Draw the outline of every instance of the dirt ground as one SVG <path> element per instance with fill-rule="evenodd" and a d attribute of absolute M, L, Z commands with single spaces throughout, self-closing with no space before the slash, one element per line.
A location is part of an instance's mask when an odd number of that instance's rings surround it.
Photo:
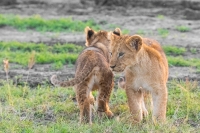
<path fill-rule="evenodd" d="M 100 2 L 96 2 L 91 0 L 76 0 L 72 1 L 66 0 L 67 1 L 59 0 L 60 1 L 32 0 L 27 1 L 19 0 L 14 4 L 0 5 L 0 14 L 17 14 L 26 17 L 31 15 L 38 14 L 47 19 L 63 17 L 71 17 L 75 19 L 81 20 L 94 19 L 97 23 L 101 24 L 104 30 L 113 30 L 116 26 L 120 26 L 121 30 L 126 29 L 130 30 L 130 34 L 135 34 L 139 31 L 146 33 L 142 36 L 152 38 L 158 40 L 163 45 L 170 45 L 184 47 L 189 51 L 191 48 L 195 48 L 198 54 L 193 54 L 190 52 L 186 52 L 183 56 L 185 58 L 200 58 L 200 38 L 200 1 L 194 0 L 188 0 L 184 1 L 180 0 L 174 1 L 163 0 L 159 2 L 146 1 L 146 2 L 133 1 L 129 4 L 119 0 L 115 0 L 119 2 L 112 3 L 104 1 Z M 85 37 L 83 33 L 42 33 L 30 30 L 23 31 L 19 31 L 13 28 L 7 27 L 0 27 L 0 41 L 7 41 L 16 40 L 22 42 L 33 42 L 37 43 L 42 42 L 51 45 L 57 43 L 73 43 L 79 45 L 84 45 Z M 74 76 L 74 68 L 66 64 L 62 70 L 56 71 L 50 70 L 49 65 L 35 65 L 33 69 L 30 72 L 28 80 L 29 84 L 34 87 L 40 84 L 49 83 L 49 77 L 53 74 L 58 74 L 63 80 Z M 190 80 L 196 80 L 200 81 L 200 73 L 196 73 L 196 68 L 188 67 L 180 67 L 170 66 L 170 74 L 169 79 L 184 79 L 188 76 Z M 12 67 L 9 74 L 10 78 L 14 80 L 15 83 L 19 83 L 27 79 L 28 71 L 16 64 L 11 64 L 17 67 Z M 169 30 L 169 36 L 163 37 L 157 33 L 159 28 L 163 28 Z M 181 25 L 188 26 L 191 30 L 188 32 L 181 32 L 176 30 L 176 27 Z M 5 78 L 5 73 L 2 68 L 0 71 L 1 78 Z M 156 16 L 163 15 L 164 17 L 160 18 Z"/>

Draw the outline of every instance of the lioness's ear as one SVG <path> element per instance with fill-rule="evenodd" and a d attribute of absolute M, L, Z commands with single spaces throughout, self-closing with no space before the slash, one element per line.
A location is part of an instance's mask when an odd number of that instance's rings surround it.
<path fill-rule="evenodd" d="M 126 42 L 127 47 L 133 51 L 133 50 L 136 51 L 134 50 L 139 51 L 141 49 L 142 43 L 142 37 L 138 35 L 135 35 L 131 36 L 127 43 Z"/>
<path fill-rule="evenodd" d="M 120 36 L 121 36 L 121 29 L 120 28 L 116 28 L 113 32 L 113 34 Z"/>
<path fill-rule="evenodd" d="M 90 27 L 86 27 L 85 30 L 86 38 L 89 39 L 90 39 L 95 32 L 94 33 L 94 29 L 93 31 Z"/>

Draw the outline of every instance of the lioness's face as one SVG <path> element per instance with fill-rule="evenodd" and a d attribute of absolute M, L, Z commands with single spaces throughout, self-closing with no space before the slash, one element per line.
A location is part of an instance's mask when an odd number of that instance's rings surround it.
<path fill-rule="evenodd" d="M 135 35 L 135 36 L 122 35 L 120 36 L 111 36 L 111 48 L 112 54 L 110 64 L 111 69 L 116 72 L 120 72 L 124 71 L 127 67 L 135 65 L 138 62 L 136 56 L 137 58 L 137 54 L 140 49 L 142 44 L 142 40 L 140 36 Z"/>

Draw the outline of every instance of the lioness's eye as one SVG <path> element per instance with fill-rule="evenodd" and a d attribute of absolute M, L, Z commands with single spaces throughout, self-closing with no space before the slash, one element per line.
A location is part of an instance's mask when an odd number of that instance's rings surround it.
<path fill-rule="evenodd" d="M 109 51 L 110 55 L 111 57 L 112 55 L 111 51 L 110 53 Z"/>
<path fill-rule="evenodd" d="M 119 53 L 119 57 L 123 56 L 124 54 L 125 53 L 121 52 Z"/>

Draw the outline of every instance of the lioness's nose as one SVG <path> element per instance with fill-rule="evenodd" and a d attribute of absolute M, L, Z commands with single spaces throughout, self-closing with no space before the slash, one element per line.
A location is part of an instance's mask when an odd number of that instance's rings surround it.
<path fill-rule="evenodd" d="M 114 65 L 112 66 L 109 67 L 113 69 L 113 68 L 117 65 Z"/>

